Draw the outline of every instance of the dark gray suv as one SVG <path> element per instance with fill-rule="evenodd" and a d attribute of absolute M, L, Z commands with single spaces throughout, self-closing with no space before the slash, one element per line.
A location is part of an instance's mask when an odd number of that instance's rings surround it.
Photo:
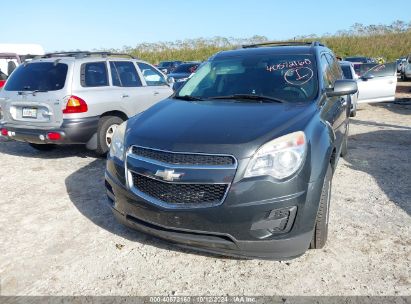
<path fill-rule="evenodd" d="M 307 43 L 270 43 L 245 46 L 240 49 L 218 53 L 202 66 L 178 92 L 119 126 L 114 136 L 107 162 L 106 185 L 110 205 L 117 219 L 126 225 L 185 247 L 193 247 L 203 251 L 235 256 L 286 259 L 301 255 L 309 248 L 322 248 L 326 243 L 332 178 L 340 155 L 346 155 L 349 120 L 350 96 L 358 90 L 355 81 L 343 79 L 341 68 L 331 50 L 317 42 Z"/>

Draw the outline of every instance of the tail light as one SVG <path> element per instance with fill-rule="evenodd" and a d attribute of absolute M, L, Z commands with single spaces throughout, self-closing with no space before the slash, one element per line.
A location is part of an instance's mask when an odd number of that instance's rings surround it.
<path fill-rule="evenodd" d="M 85 101 L 82 99 L 76 96 L 70 96 L 67 101 L 66 106 L 66 107 L 63 111 L 64 114 L 77 113 L 83 113 L 88 111 L 88 107 Z"/>
<path fill-rule="evenodd" d="M 47 134 L 47 138 L 50 140 L 60 140 L 61 138 L 61 134 L 57 132 L 48 132 Z"/>
<path fill-rule="evenodd" d="M 1 131 L 1 135 L 4 136 L 8 136 L 8 130 L 4 128 L 2 128 Z"/>

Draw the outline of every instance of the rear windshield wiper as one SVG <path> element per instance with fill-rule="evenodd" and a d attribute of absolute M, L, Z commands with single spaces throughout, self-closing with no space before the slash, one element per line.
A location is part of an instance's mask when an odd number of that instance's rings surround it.
<path fill-rule="evenodd" d="M 187 95 L 179 96 L 180 95 L 176 95 L 172 98 L 177 99 L 178 99 L 190 101 L 202 101 L 203 99 L 199 97 Z"/>
<path fill-rule="evenodd" d="M 41 93 L 46 93 L 49 91 L 47 90 L 35 90 L 31 92 L 34 96 L 35 94 L 40 92 Z"/>
<path fill-rule="evenodd" d="M 46 93 L 49 91 L 47 90 L 34 90 L 32 91 L 26 90 L 22 91 L 18 91 L 19 96 L 20 95 L 24 95 L 31 94 L 34 96 L 37 93 Z"/>
<path fill-rule="evenodd" d="M 282 99 L 270 97 L 269 96 L 250 94 L 232 94 L 234 95 L 220 96 L 216 96 L 208 98 L 210 99 L 230 99 L 247 100 L 265 102 L 285 103 L 288 102 Z"/>

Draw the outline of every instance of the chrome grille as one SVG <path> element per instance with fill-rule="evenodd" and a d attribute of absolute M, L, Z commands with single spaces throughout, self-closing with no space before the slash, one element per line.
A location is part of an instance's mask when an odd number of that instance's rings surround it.
<path fill-rule="evenodd" d="M 141 147 L 133 146 L 132 149 L 132 154 L 149 159 L 155 160 L 161 162 L 174 165 L 186 165 L 219 166 L 232 166 L 236 164 L 235 160 L 232 156 L 199 154 L 179 153 L 170 152 L 151 149 Z"/>

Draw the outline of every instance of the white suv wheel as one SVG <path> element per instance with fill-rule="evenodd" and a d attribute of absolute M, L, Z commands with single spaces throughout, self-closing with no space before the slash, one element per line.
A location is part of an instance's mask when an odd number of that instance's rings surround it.
<path fill-rule="evenodd" d="M 110 147 L 114 133 L 118 126 L 118 124 L 112 124 L 114 125 L 110 125 L 106 132 L 106 134 L 105 138 L 107 146 Z"/>

